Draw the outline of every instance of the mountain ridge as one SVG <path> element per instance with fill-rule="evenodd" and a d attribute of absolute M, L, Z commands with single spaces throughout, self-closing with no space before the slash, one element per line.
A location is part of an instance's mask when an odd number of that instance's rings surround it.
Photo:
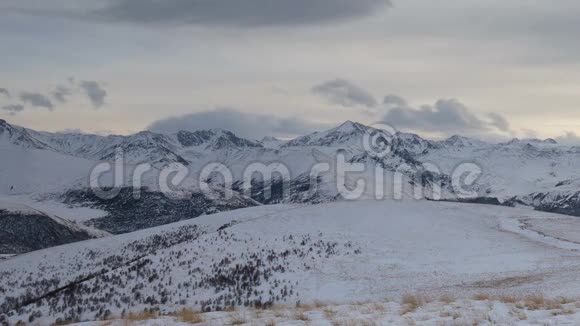
<path fill-rule="evenodd" d="M 214 174 L 205 180 L 199 180 L 203 168 L 216 162 L 225 165 L 232 175 L 237 204 L 217 203 L 206 211 L 196 211 L 190 218 L 219 209 L 246 207 L 254 203 L 242 199 L 244 194 L 262 204 L 293 203 L 317 203 L 344 199 L 338 188 L 336 169 L 321 174 L 313 182 L 310 175 L 312 167 L 321 162 L 336 164 L 337 153 L 345 155 L 346 162 L 362 164 L 366 170 L 361 174 L 347 177 L 344 182 L 347 188 L 356 185 L 358 177 L 368 181 L 363 198 L 370 199 L 375 198 L 373 167 L 382 167 L 391 181 L 398 172 L 403 174 L 403 197 L 415 199 L 414 188 L 423 187 L 420 198 L 432 198 L 435 188 L 441 187 L 443 199 L 453 200 L 457 198 L 451 180 L 458 166 L 465 163 L 473 163 L 483 172 L 469 188 L 477 198 L 494 198 L 503 205 L 525 205 L 538 209 L 580 216 L 580 194 L 576 191 L 580 186 L 576 171 L 580 170 L 580 147 L 559 145 L 552 140 L 514 140 L 504 143 L 491 143 L 457 135 L 444 140 L 428 140 L 417 134 L 398 132 L 394 135 L 393 150 L 384 157 L 376 157 L 365 145 L 365 135 L 377 133 L 378 129 L 348 120 L 336 127 L 287 140 L 266 138 L 261 141 L 246 139 L 226 130 L 214 129 L 168 133 L 145 131 L 126 136 L 112 136 L 48 133 L 11 125 L 3 119 L 0 123 L 0 146 L 4 146 L 5 157 L 0 162 L 0 175 L 6 184 L 0 185 L 0 195 L 46 193 L 66 194 L 71 191 L 85 192 L 75 198 L 88 198 L 92 190 L 88 178 L 90 170 L 100 162 L 114 160 L 118 149 L 123 150 L 125 170 L 131 171 L 140 163 L 150 163 L 154 168 L 143 176 L 142 185 L 134 185 L 131 174 L 123 176 L 120 187 L 145 186 L 151 198 L 157 198 L 160 191 L 158 176 L 162 169 L 177 162 L 187 167 L 189 173 L 175 190 L 189 194 L 200 194 L 200 181 L 208 183 L 217 189 L 225 186 L 224 182 Z M 159 212 L 172 212 L 160 206 L 145 210 L 127 211 L 123 227 L 107 222 L 107 230 L 135 231 L 125 225 L 139 225 L 139 228 L 158 225 L 157 219 L 164 221 L 176 220 Z M 281 179 L 261 180 L 253 176 L 250 185 L 243 182 L 245 168 L 256 162 L 266 165 L 281 164 L 289 171 L 289 186 L 285 188 Z M 151 223 L 139 224 L 138 211 L 152 215 L 143 217 Z M 112 186 L 113 175 L 105 174 L 105 185 Z M 392 197 L 395 190 L 387 189 L 386 197 Z M 81 200 L 74 203 L 92 205 Z M 104 225 L 102 221 L 95 221 L 95 225 Z M 428 170 L 426 166 L 433 166 L 436 170 Z M 178 219 L 189 218 L 181 215 Z"/>
<path fill-rule="evenodd" d="M 0 119 L 0 137 L 7 129 L 9 133 L 16 134 L 17 138 L 8 137 L 16 145 L 26 145 L 25 141 L 28 140 L 32 148 L 51 150 L 73 156 L 94 159 L 109 159 L 112 155 L 108 154 L 98 157 L 99 152 L 91 152 L 89 148 L 106 142 L 108 146 L 123 146 L 136 141 L 141 141 L 145 143 L 160 142 L 172 143 L 173 146 L 178 145 L 185 147 L 195 147 L 206 145 L 205 150 L 220 150 L 224 148 L 241 147 L 264 147 L 262 142 L 280 142 L 280 147 L 311 146 L 326 146 L 339 144 L 349 140 L 336 136 L 353 135 L 360 135 L 374 127 L 348 120 L 333 128 L 296 137 L 286 141 L 271 136 L 265 135 L 262 140 L 252 140 L 238 136 L 233 132 L 218 128 L 214 128 L 194 130 L 181 130 L 174 132 L 157 132 L 146 130 L 127 135 L 110 135 L 104 136 L 95 134 L 75 133 L 42 132 L 8 123 L 5 119 Z M 413 133 L 397 132 L 396 135 L 404 135 L 403 138 L 415 138 L 433 148 L 444 146 L 458 146 L 463 147 L 489 145 L 505 146 L 517 144 L 539 144 L 560 145 L 553 139 L 521 139 L 515 138 L 507 142 L 490 143 L 474 138 L 458 135 L 453 135 L 443 140 L 434 140 L 425 138 Z M 78 148 L 71 146 L 82 142 Z M 148 141 L 143 140 L 150 137 Z"/>

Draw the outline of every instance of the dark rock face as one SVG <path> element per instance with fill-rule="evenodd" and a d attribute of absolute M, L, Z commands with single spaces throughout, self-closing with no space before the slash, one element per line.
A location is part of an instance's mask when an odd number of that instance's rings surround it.
<path fill-rule="evenodd" d="M 186 147 L 199 146 L 208 141 L 209 141 L 214 134 L 210 131 L 204 130 L 192 132 L 184 131 L 179 131 L 177 135 L 178 140 L 180 144 Z"/>
<path fill-rule="evenodd" d="M 498 198 L 492 197 L 474 197 L 476 198 L 454 199 L 450 199 L 434 200 L 432 201 L 447 202 L 457 203 L 478 204 L 484 205 L 505 206 L 511 206 L 505 203 L 501 203 Z"/>
<path fill-rule="evenodd" d="M 215 151 L 227 149 L 252 148 L 259 148 L 263 146 L 258 143 L 245 139 L 238 137 L 231 132 L 227 131 L 222 131 L 223 134 L 218 137 L 209 144 L 206 148 L 206 150 L 210 150 Z"/>
<path fill-rule="evenodd" d="M 337 200 L 337 197 L 328 197 L 322 192 L 316 190 L 322 183 L 322 178 L 318 177 L 315 181 L 315 185 L 311 180 L 309 174 L 303 174 L 291 180 L 284 180 L 281 178 L 272 178 L 271 180 L 253 179 L 249 191 L 243 188 L 242 182 L 237 182 L 233 184 L 233 189 L 241 193 L 247 193 L 251 198 L 260 203 L 267 205 L 285 203 L 315 204 Z"/>
<path fill-rule="evenodd" d="M 98 229 L 115 234 L 120 234 L 163 225 L 204 215 L 248 207 L 256 206 L 256 202 L 241 196 L 236 196 L 228 201 L 208 198 L 203 193 L 192 193 L 180 198 L 170 198 L 160 192 L 143 190 L 139 199 L 133 198 L 133 188 L 122 188 L 117 196 L 108 200 L 97 197 L 90 189 L 69 191 L 64 196 L 64 202 L 70 204 L 79 203 L 106 211 L 108 215 L 104 217 L 91 220 L 86 223 Z"/>
<path fill-rule="evenodd" d="M 361 140 L 367 127 L 357 123 L 347 122 L 339 127 L 330 131 L 323 136 L 319 137 L 320 138 L 314 137 L 322 134 L 316 133 L 296 138 L 290 141 L 281 147 L 286 148 L 304 146 L 327 146 L 343 144 L 355 140 Z"/>
<path fill-rule="evenodd" d="M 468 199 L 456 200 L 451 200 L 455 202 L 493 205 L 515 207 L 519 205 L 527 206 L 539 211 L 580 217 L 580 192 L 573 195 L 568 194 L 555 196 L 549 193 L 536 193 L 526 196 L 520 197 L 516 196 L 502 202 L 498 198 L 492 197 L 480 197 Z"/>
<path fill-rule="evenodd" d="M 500 201 L 497 198 L 493 197 L 476 197 L 478 198 L 465 199 L 459 200 L 459 202 L 464 203 L 482 204 L 489 205 L 493 205 L 498 206 L 502 205 Z"/>
<path fill-rule="evenodd" d="M 206 149 L 209 150 L 219 150 L 231 148 L 252 148 L 263 147 L 260 143 L 255 142 L 236 136 L 233 132 L 222 130 L 199 130 L 194 132 L 184 131 L 178 132 L 177 137 L 180 144 L 185 147 L 192 147 L 207 144 Z"/>
<path fill-rule="evenodd" d="M 0 254 L 20 254 L 32 251 L 89 239 L 93 237 L 86 232 L 73 227 L 69 227 L 65 224 L 61 223 L 46 215 L 40 213 L 36 214 L 23 214 L 0 210 Z"/>
<path fill-rule="evenodd" d="M 552 213 L 554 213 L 575 216 L 580 216 L 580 192 L 574 194 L 556 195 L 552 195 L 548 193 L 540 193 L 533 195 L 532 200 L 535 205 L 533 205 L 536 210 Z"/>

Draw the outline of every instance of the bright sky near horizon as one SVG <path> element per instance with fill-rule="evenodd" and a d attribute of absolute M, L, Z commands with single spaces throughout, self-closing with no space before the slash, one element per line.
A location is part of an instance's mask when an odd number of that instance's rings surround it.
<path fill-rule="evenodd" d="M 229 129 L 247 137 L 259 138 L 265 135 L 289 137 L 351 120 L 369 124 L 383 120 L 402 130 L 435 137 L 456 134 L 491 139 L 518 137 L 552 137 L 564 142 L 579 143 L 576 133 L 580 134 L 580 31 L 580 2 L 573 0 L 477 0 L 467 1 L 445 0 L 239 0 L 107 0 L 2 0 L 0 7 L 0 118 L 19 125 L 46 131 L 76 130 L 85 132 L 127 134 L 145 129 L 162 130 L 213 128 Z"/>

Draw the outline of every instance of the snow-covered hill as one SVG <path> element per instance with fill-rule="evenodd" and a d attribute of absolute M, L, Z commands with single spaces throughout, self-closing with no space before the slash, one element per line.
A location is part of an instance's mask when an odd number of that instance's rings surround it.
<path fill-rule="evenodd" d="M 579 241 L 577 220 L 563 216 L 512 208 L 490 206 L 483 209 L 478 205 L 421 201 L 355 201 L 303 206 L 299 205 L 268 205 L 226 212 L 132 233 L 76 243 L 34 252 L 0 262 L 0 315 L 11 322 L 31 319 L 40 322 L 93 320 L 151 309 L 172 312 L 184 307 L 214 311 L 234 306 L 269 307 L 274 304 L 307 304 L 315 301 L 348 302 L 400 297 L 408 293 L 470 297 L 476 293 L 523 295 L 527 293 L 541 293 L 547 296 L 576 296 L 579 292 L 577 271 L 580 266 Z"/>
<path fill-rule="evenodd" d="M 0 254 L 19 254 L 31 251 L 89 239 L 106 235 L 101 232 L 93 232 L 56 216 L 51 216 L 27 206 L 20 204 L 0 201 Z"/>

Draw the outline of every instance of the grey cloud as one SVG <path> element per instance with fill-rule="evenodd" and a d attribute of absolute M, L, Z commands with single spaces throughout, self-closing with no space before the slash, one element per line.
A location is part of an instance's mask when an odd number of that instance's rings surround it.
<path fill-rule="evenodd" d="M 312 92 L 325 98 L 331 103 L 347 107 L 363 106 L 370 108 L 377 106 L 377 101 L 373 95 L 349 81 L 344 79 L 335 79 L 323 83 L 312 88 Z"/>
<path fill-rule="evenodd" d="M 388 95 L 384 97 L 383 104 L 388 105 L 402 106 L 406 106 L 407 105 L 407 101 L 403 98 L 399 96 L 395 95 Z"/>
<path fill-rule="evenodd" d="M 499 114 L 495 113 L 489 113 L 488 116 L 491 120 L 490 124 L 495 127 L 501 131 L 507 132 L 510 131 L 510 124 L 508 120 L 504 117 Z"/>
<path fill-rule="evenodd" d="M 38 93 L 26 92 L 22 92 L 20 95 L 20 99 L 25 103 L 27 103 L 35 107 L 43 107 L 48 109 L 51 111 L 55 108 L 51 100 L 46 96 L 42 94 Z"/>
<path fill-rule="evenodd" d="M 105 99 L 107 95 L 107 91 L 96 81 L 82 81 L 79 85 L 84 91 L 89 98 L 95 109 L 101 108 L 105 103 Z"/>
<path fill-rule="evenodd" d="M 2 107 L 2 110 L 7 111 L 8 111 L 10 115 L 14 115 L 24 110 L 24 106 L 19 104 L 13 104 L 11 105 L 6 105 Z"/>
<path fill-rule="evenodd" d="M 580 136 L 573 132 L 566 132 L 565 134 L 554 139 L 559 143 L 565 145 L 576 145 L 576 146 L 580 145 Z"/>
<path fill-rule="evenodd" d="M 67 101 L 67 97 L 71 95 L 72 93 L 72 91 L 68 88 L 61 86 L 57 87 L 51 94 L 58 102 L 62 103 L 66 103 Z"/>
<path fill-rule="evenodd" d="M 260 139 L 265 136 L 286 137 L 296 136 L 309 133 L 329 126 L 310 122 L 297 118 L 279 118 L 274 116 L 249 113 L 245 113 L 227 108 L 223 108 L 215 110 L 189 114 L 181 116 L 168 118 L 153 122 L 147 129 L 160 132 L 175 132 L 181 130 L 196 130 L 216 128 L 229 130 L 241 136 L 256 139 Z"/>
<path fill-rule="evenodd" d="M 398 128 L 427 132 L 433 132 L 448 135 L 457 133 L 468 135 L 483 135 L 499 131 L 504 132 L 509 131 L 509 124 L 505 118 L 496 113 L 491 113 L 487 115 L 488 119 L 482 119 L 459 101 L 452 99 L 443 99 L 438 101 L 433 105 L 426 105 L 416 108 L 409 106 L 402 106 L 391 108 L 383 119 Z"/>
<path fill-rule="evenodd" d="M 20 101 L 33 107 L 42 107 L 53 111 L 55 107 L 55 103 L 53 100 L 60 104 L 67 103 L 70 96 L 78 96 L 78 94 L 82 94 L 88 97 L 94 108 L 98 109 L 105 105 L 105 100 L 108 94 L 102 85 L 96 81 L 86 81 L 75 82 L 74 78 L 68 78 L 68 85 L 64 86 L 62 84 L 53 89 L 51 92 L 45 93 L 26 91 L 19 92 L 19 97 Z M 9 96 L 10 94 L 6 88 L 0 88 L 0 95 L 4 95 Z"/>
<path fill-rule="evenodd" d="M 242 1 L 222 0 L 167 0 L 163 1 L 153 0 L 114 0 L 108 6 L 89 12 L 92 18 L 105 21 L 160 25 L 185 25 L 251 27 L 274 26 L 286 26 L 323 23 L 348 20 L 360 17 L 368 16 L 390 5 L 390 0 L 287 0 L 246 0 Z"/>
<path fill-rule="evenodd" d="M 520 131 L 524 138 L 531 139 L 539 138 L 538 133 L 537 131 L 530 129 L 521 129 L 521 131 Z"/>

